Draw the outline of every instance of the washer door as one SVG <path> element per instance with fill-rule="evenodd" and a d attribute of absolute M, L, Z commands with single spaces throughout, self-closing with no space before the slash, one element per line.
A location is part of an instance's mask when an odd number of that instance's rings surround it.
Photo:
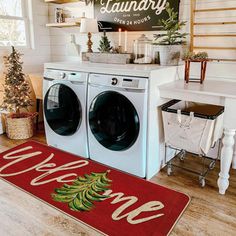
<path fill-rule="evenodd" d="M 99 143 L 108 149 L 115 151 L 120 151 L 125 150 L 131 147 L 135 142 L 138 136 L 140 127 L 139 118 L 136 110 L 132 103 L 124 96 L 119 93 L 111 91 L 100 93 L 91 104 L 89 111 L 89 122 L 90 128 L 93 134 Z"/>
<path fill-rule="evenodd" d="M 80 102 L 77 96 L 73 90 L 69 86 L 62 84 L 55 84 L 50 87 L 45 96 L 44 101 L 44 112 L 46 120 L 51 129 L 56 133 L 60 135 L 65 136 L 73 135 L 78 129 L 81 123 L 82 115 L 82 110 Z"/>

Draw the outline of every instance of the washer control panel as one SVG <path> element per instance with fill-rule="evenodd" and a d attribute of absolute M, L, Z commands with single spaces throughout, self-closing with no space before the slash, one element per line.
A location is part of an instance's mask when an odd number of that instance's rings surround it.
<path fill-rule="evenodd" d="M 86 82 L 87 80 L 88 74 L 83 72 L 65 71 L 58 70 L 52 69 L 46 69 L 44 72 L 44 78 L 47 78 L 53 80 L 65 80 L 81 82 Z"/>
<path fill-rule="evenodd" d="M 89 83 L 92 84 L 102 86 L 119 88 L 132 89 L 147 89 L 148 81 L 148 79 L 143 77 L 135 77 L 127 76 L 129 77 L 124 76 L 100 74 L 90 74 L 89 77 Z"/>

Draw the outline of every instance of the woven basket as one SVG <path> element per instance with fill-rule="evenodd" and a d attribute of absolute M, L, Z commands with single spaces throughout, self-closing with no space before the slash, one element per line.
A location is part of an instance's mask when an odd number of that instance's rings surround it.
<path fill-rule="evenodd" d="M 14 114 L 10 114 L 6 116 L 6 130 L 7 136 L 11 139 L 27 139 L 33 136 L 33 124 L 34 124 L 33 120 L 36 115 L 37 117 L 37 113 L 24 113 L 24 117 L 18 118 L 14 117 Z"/>

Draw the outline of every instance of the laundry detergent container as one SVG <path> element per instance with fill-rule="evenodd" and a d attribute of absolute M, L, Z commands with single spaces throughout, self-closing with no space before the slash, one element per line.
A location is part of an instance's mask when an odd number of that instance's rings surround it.
<path fill-rule="evenodd" d="M 167 146 L 178 149 L 185 150 L 189 152 L 198 154 L 206 156 L 209 151 L 222 136 L 223 130 L 223 121 L 224 107 L 220 106 L 211 105 L 177 100 L 171 100 L 171 101 L 162 106 L 162 113 L 163 117 L 164 129 L 165 142 Z"/>

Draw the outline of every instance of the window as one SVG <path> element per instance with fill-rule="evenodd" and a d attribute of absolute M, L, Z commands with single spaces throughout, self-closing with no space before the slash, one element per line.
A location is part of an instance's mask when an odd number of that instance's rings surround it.
<path fill-rule="evenodd" d="M 27 1 L 29 0 L 0 0 L 0 46 L 8 46 L 12 45 L 17 46 L 29 46 L 29 21 L 27 7 Z"/>

